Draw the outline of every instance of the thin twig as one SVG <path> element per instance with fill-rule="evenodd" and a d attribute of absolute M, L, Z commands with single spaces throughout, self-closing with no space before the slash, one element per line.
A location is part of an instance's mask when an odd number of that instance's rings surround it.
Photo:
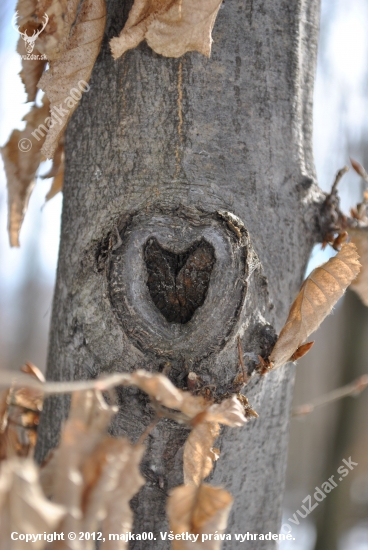
<path fill-rule="evenodd" d="M 345 165 L 344 167 L 340 169 L 337 173 L 333 184 L 331 189 L 330 196 L 336 192 L 337 191 L 337 187 L 341 179 L 344 175 L 345 173 L 349 171 L 349 167 Z"/>
<path fill-rule="evenodd" d="M 293 410 L 292 416 L 299 416 L 308 414 L 312 412 L 316 408 L 324 405 L 341 399 L 347 396 L 355 396 L 360 394 L 368 385 L 368 374 L 365 374 L 346 386 L 339 388 L 317 398 L 313 401 L 304 405 L 300 406 Z"/>
<path fill-rule="evenodd" d="M 4 370 L 0 372 L 0 388 L 35 388 L 47 395 L 54 394 L 62 394 L 88 390 L 94 390 L 105 391 L 111 388 L 122 385 L 128 385 L 132 384 L 132 379 L 130 374 L 124 373 L 117 373 L 107 376 L 97 378 L 93 380 L 62 382 L 49 382 L 43 383 L 30 376 L 20 374 L 16 374 L 12 371 Z"/>
<path fill-rule="evenodd" d="M 157 415 L 153 420 L 147 427 L 144 431 L 139 438 L 138 443 L 137 441 L 137 446 L 141 445 L 145 440 L 146 438 L 156 426 L 160 419 Z"/>
<path fill-rule="evenodd" d="M 241 343 L 241 342 L 239 334 L 237 338 L 237 343 L 239 360 L 239 364 L 241 368 L 243 377 L 243 381 L 245 384 L 248 380 L 248 379 L 245 368 L 243 357 L 243 353 Z"/>

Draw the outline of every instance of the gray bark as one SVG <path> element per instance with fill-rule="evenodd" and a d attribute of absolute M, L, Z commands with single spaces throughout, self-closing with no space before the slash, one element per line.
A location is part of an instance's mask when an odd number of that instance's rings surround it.
<path fill-rule="evenodd" d="M 211 59 L 192 52 L 179 59 L 168 59 L 155 54 L 144 43 L 114 63 L 108 49 L 108 39 L 120 32 L 132 3 L 110 0 L 105 40 L 86 93 L 68 128 L 61 244 L 54 301 L 47 376 L 50 380 L 83 379 L 105 373 L 143 368 L 156 373 L 165 369 L 174 383 L 184 389 L 189 371 L 195 371 L 217 396 L 231 390 L 238 368 L 237 336 L 240 336 L 248 373 L 253 373 L 258 354 L 267 357 L 301 281 L 311 247 L 318 237 L 317 213 L 321 199 L 316 183 L 312 153 L 312 101 L 318 30 L 319 0 L 233 0 L 224 2 L 214 29 Z M 262 378 L 254 374 L 244 392 L 260 416 L 240 429 L 224 429 L 218 445 L 222 451 L 211 482 L 226 487 L 235 497 L 229 521 L 229 532 L 279 532 L 294 368 L 289 365 Z M 204 240 L 216 257 L 204 302 L 185 325 L 168 321 L 153 302 L 147 284 L 146 244 L 151 238 L 173 253 L 182 254 L 193 244 Z M 188 430 L 169 420 L 160 422 L 148 439 L 142 471 L 148 482 L 133 501 L 136 532 L 153 531 L 158 540 L 149 546 L 156 549 L 168 549 L 168 542 L 160 541 L 158 533 L 168 529 L 164 511 L 167 490 L 182 482 L 182 449 Z M 151 420 L 152 410 L 146 397 L 136 389 L 119 390 L 120 410 L 111 428 L 113 434 L 127 434 L 134 442 Z M 68 398 L 48 398 L 41 420 L 37 452 L 40 461 L 57 442 L 61 422 L 68 411 Z M 274 548 L 275 542 L 250 542 L 246 548 Z M 231 212 L 242 221 L 229 221 L 224 212 Z M 202 272 L 196 270 L 193 281 L 197 284 Z M 135 542 L 131 548 L 145 548 L 145 543 Z M 224 547 L 236 548 L 234 540 Z"/>

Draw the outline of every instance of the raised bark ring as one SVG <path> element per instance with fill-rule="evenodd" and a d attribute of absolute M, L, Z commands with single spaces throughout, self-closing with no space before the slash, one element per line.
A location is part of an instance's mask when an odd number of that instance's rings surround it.
<path fill-rule="evenodd" d="M 241 221 L 228 212 L 205 213 L 182 207 L 174 211 L 157 209 L 149 212 L 143 211 L 133 215 L 120 232 L 121 243 L 112 249 L 109 274 L 109 292 L 111 304 L 124 331 L 134 344 L 143 351 L 170 358 L 178 357 L 198 361 L 224 347 L 236 324 L 245 298 L 247 284 L 246 280 L 248 235 Z M 180 303 L 184 291 L 184 309 L 180 310 Z M 185 299 L 189 296 L 189 307 Z"/>

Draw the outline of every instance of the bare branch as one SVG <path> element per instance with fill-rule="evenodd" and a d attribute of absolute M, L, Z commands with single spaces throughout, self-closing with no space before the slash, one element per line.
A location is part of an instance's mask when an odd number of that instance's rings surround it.
<path fill-rule="evenodd" d="M 308 414 L 312 412 L 316 408 L 332 402 L 337 401 L 345 397 L 350 396 L 356 396 L 360 394 L 368 385 L 368 373 L 360 377 L 351 383 L 328 393 L 317 398 L 309 403 L 300 406 L 294 409 L 291 416 L 300 416 Z"/>

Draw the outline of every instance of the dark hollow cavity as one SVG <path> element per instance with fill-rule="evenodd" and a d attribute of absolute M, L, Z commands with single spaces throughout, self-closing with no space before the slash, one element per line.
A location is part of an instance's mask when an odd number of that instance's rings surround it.
<path fill-rule="evenodd" d="M 154 304 L 169 322 L 185 324 L 191 319 L 197 308 L 203 305 L 207 294 L 212 270 L 215 262 L 214 247 L 203 239 L 193 244 L 188 250 L 181 254 L 174 253 L 162 247 L 155 238 L 150 238 L 144 248 L 144 256 L 148 274 L 147 285 Z"/>

